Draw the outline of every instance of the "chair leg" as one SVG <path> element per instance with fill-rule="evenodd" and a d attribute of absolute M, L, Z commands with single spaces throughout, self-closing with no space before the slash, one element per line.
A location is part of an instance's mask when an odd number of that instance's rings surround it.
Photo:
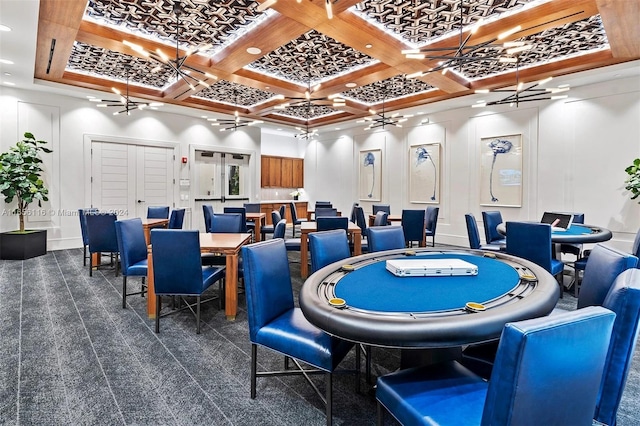
<path fill-rule="evenodd" d="M 197 296 L 196 316 L 197 326 L 197 334 L 200 334 L 200 315 L 201 303 L 200 305 L 201 300 L 201 296 Z"/>
<path fill-rule="evenodd" d="M 379 426 L 383 426 L 384 420 L 384 409 L 381 403 L 379 402 L 377 402 L 377 420 L 376 425 Z"/>
<path fill-rule="evenodd" d="M 256 390 L 257 368 L 257 345 L 252 343 L 251 346 L 251 370 L 250 395 L 251 399 L 255 399 L 256 395 Z"/>
<path fill-rule="evenodd" d="M 93 258 L 91 252 L 89 252 L 89 276 L 92 277 L 92 262 Z"/>
<path fill-rule="evenodd" d="M 86 262 L 87 256 L 86 252 L 87 250 L 87 246 L 85 245 L 83 245 L 83 266 L 86 266 Z"/>
<path fill-rule="evenodd" d="M 123 275 L 123 279 L 122 298 L 122 308 L 125 309 L 126 307 L 127 284 L 127 276 Z"/>
<path fill-rule="evenodd" d="M 332 426 L 332 377 L 333 379 L 332 373 L 328 372 L 330 373 L 325 373 L 326 381 L 325 379 L 326 387 L 326 422 L 327 426 Z"/>
<path fill-rule="evenodd" d="M 360 383 L 361 377 L 360 373 L 361 367 L 361 348 L 360 344 L 356 344 L 356 363 L 355 361 L 356 376 L 355 381 L 356 379 L 356 384 L 355 389 L 356 393 L 360 393 Z"/>
<path fill-rule="evenodd" d="M 156 314 L 155 321 L 155 333 L 159 333 L 160 329 L 159 328 L 160 317 L 161 305 L 161 296 L 157 295 L 156 296 L 156 309 L 155 316 Z"/>

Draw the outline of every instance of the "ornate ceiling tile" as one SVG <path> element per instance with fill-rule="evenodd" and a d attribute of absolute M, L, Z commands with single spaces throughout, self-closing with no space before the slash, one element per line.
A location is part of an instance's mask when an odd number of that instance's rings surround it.
<path fill-rule="evenodd" d="M 175 75 L 168 67 L 163 67 L 157 72 L 151 72 L 158 65 L 154 62 L 82 43 L 75 41 L 66 69 L 71 71 L 124 82 L 127 77 L 127 66 L 129 67 L 128 74 L 131 83 L 154 88 L 162 88 L 171 83 Z"/>
<path fill-rule="evenodd" d="M 273 76 L 280 79 L 293 82 L 306 87 L 310 82 L 311 86 L 329 80 L 345 73 L 377 63 L 376 60 L 321 33 L 311 30 L 300 37 L 276 49 L 250 64 L 247 68 L 253 71 Z"/>
<path fill-rule="evenodd" d="M 223 80 L 219 80 L 209 88 L 203 90 L 192 97 L 213 101 L 230 105 L 236 105 L 248 108 L 264 102 L 276 96 L 276 94 Z"/>
<path fill-rule="evenodd" d="M 532 49 L 521 53 L 519 67 L 521 68 L 565 58 L 608 47 L 606 35 L 599 14 L 587 19 L 547 30 L 518 40 L 533 45 Z M 515 70 L 515 63 L 501 63 L 494 61 L 490 63 L 478 62 L 463 66 L 461 72 L 465 77 L 472 80 Z"/>
<path fill-rule="evenodd" d="M 367 105 L 371 105 L 404 97 L 436 89 L 432 86 L 417 79 L 408 79 L 401 75 L 353 89 L 342 93 L 345 98 L 352 99 Z"/>
<path fill-rule="evenodd" d="M 273 113 L 275 115 L 287 116 L 308 121 L 339 113 L 340 111 L 326 106 L 310 104 L 312 105 L 307 105 L 291 106 Z"/>
<path fill-rule="evenodd" d="M 481 18 L 486 21 L 504 13 L 514 11 L 535 0 L 364 0 L 352 9 L 357 15 L 382 27 L 388 32 L 405 41 L 417 45 L 423 45 L 452 31 L 460 31 L 461 11 L 462 11 L 462 28 L 476 23 Z"/>

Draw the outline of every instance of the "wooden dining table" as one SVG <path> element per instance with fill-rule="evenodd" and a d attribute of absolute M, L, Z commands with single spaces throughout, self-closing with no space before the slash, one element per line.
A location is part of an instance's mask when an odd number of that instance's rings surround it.
<path fill-rule="evenodd" d="M 301 222 L 301 242 L 300 246 L 301 258 L 301 277 L 306 278 L 309 274 L 307 257 L 308 255 L 308 239 L 309 233 L 317 232 L 317 223 L 312 221 L 313 222 Z M 356 256 L 362 254 L 362 248 L 361 243 L 362 233 L 360 227 L 352 222 L 348 222 L 348 227 L 347 232 L 350 238 L 353 242 L 353 255 Z"/>
<path fill-rule="evenodd" d="M 261 228 L 265 223 L 266 217 L 266 213 L 252 213 L 246 212 L 246 219 L 254 222 L 255 228 L 255 241 L 257 242 L 261 241 Z"/>
<path fill-rule="evenodd" d="M 150 230 L 153 228 L 168 228 L 169 219 L 157 219 L 141 218 L 145 237 L 145 239 L 148 246 L 150 243 Z"/>
<path fill-rule="evenodd" d="M 237 290 L 238 282 L 238 260 L 241 247 L 249 242 L 251 238 L 251 234 L 247 233 L 199 233 L 201 253 L 205 254 L 209 253 L 224 256 L 226 260 L 225 283 L 225 313 L 227 320 L 235 320 L 237 312 L 238 300 L 238 294 Z M 147 314 L 149 318 L 155 318 L 156 302 L 154 287 L 154 275 L 153 270 L 152 247 L 149 247 L 148 254 L 147 297 Z"/>

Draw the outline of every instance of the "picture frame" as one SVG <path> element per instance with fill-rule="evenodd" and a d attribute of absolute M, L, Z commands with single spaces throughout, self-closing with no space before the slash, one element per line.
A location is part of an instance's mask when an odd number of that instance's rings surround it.
<path fill-rule="evenodd" d="M 523 179 L 522 172 L 523 157 L 522 134 L 486 137 L 480 139 L 480 206 L 522 207 L 522 183 Z"/>
<path fill-rule="evenodd" d="M 409 201 L 413 203 L 440 204 L 441 158 L 441 143 L 423 143 L 425 144 L 411 145 L 409 149 Z"/>
<path fill-rule="evenodd" d="M 372 150 L 363 150 L 359 152 L 359 199 L 365 201 L 381 201 L 382 187 L 382 149 L 374 149 Z"/>

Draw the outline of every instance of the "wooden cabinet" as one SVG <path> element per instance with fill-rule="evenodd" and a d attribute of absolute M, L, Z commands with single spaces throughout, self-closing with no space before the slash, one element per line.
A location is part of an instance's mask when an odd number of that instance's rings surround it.
<path fill-rule="evenodd" d="M 283 157 L 261 156 L 261 187 L 290 188 L 304 188 L 304 159 Z"/>

